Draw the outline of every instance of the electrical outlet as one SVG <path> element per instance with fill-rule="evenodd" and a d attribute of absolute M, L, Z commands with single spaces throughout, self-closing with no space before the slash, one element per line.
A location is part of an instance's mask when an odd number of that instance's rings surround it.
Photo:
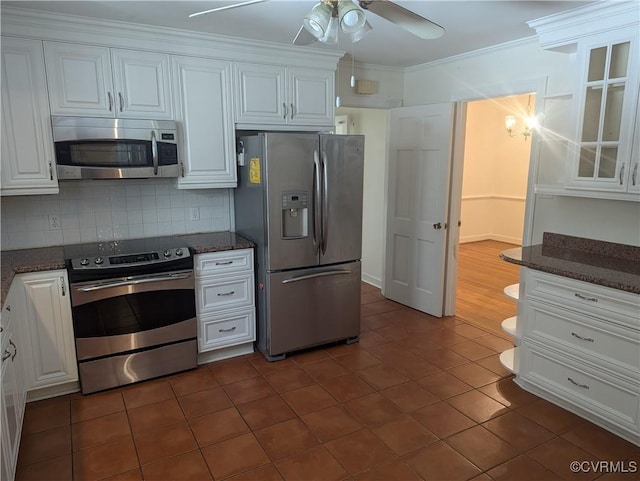
<path fill-rule="evenodd" d="M 200 220 L 200 216 L 199 209 L 198 207 L 191 207 L 190 210 L 190 220 L 192 221 L 196 221 Z"/>
<path fill-rule="evenodd" d="M 60 219 L 58 215 L 49 215 L 49 226 L 50 230 L 60 230 L 61 228 Z"/>

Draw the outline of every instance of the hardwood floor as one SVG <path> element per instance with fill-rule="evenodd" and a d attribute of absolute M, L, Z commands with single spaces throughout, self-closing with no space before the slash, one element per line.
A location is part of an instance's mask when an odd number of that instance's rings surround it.
<path fill-rule="evenodd" d="M 489 240 L 476 242 L 460 244 L 459 249 L 458 278 L 457 284 L 456 317 L 506 338 L 501 326 L 502 321 L 507 318 L 516 315 L 517 307 L 516 302 L 506 297 L 503 291 L 505 286 L 519 282 L 519 266 L 502 261 L 498 255 L 504 250 L 519 246 L 502 242 Z"/>

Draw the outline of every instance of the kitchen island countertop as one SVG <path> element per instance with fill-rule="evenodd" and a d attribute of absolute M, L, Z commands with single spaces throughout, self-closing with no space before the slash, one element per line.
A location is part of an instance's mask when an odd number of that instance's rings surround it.
<path fill-rule="evenodd" d="M 499 257 L 505 261 L 533 269 L 629 292 L 640 294 L 640 248 L 637 247 L 579 238 L 550 233 L 544 233 L 542 244 L 504 250 Z"/>
<path fill-rule="evenodd" d="M 0 252 L 0 264 L 1 302 L 3 307 L 13 278 L 17 274 L 61 269 L 65 269 L 65 259 L 69 256 L 65 256 L 65 246 L 47 247 L 5 251 Z M 178 236 L 188 245 L 194 249 L 195 254 L 238 249 L 253 248 L 255 244 L 234 232 L 226 231 L 182 235 Z"/>

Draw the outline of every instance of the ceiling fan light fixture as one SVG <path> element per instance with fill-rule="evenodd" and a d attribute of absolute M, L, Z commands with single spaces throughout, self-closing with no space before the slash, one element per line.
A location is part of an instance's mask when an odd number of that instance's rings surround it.
<path fill-rule="evenodd" d="M 339 26 L 339 22 L 337 17 L 331 17 L 325 35 L 321 38 L 319 40 L 324 43 L 333 45 L 337 44 L 338 40 Z"/>
<path fill-rule="evenodd" d="M 340 26 L 345 33 L 351 34 L 359 30 L 364 25 L 367 20 L 364 11 L 350 0 L 343 0 L 338 3 L 338 16 L 340 20 Z"/>
<path fill-rule="evenodd" d="M 331 13 L 331 9 L 325 2 L 320 2 L 314 6 L 312 10 L 304 17 L 303 24 L 304 26 L 315 38 L 320 40 L 326 36 L 332 16 Z"/>
<path fill-rule="evenodd" d="M 366 36 L 372 29 L 371 25 L 365 20 L 364 24 L 357 30 L 350 34 L 350 36 L 352 43 L 358 42 L 360 40 Z"/>

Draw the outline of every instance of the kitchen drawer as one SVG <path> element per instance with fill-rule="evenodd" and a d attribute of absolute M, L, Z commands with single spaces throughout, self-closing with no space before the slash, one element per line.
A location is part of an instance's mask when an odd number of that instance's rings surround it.
<path fill-rule="evenodd" d="M 521 347 L 520 375 L 526 381 L 543 389 L 568 402 L 637 434 L 640 427 L 639 419 L 640 399 L 640 384 L 619 378 L 582 364 L 579 360 L 563 355 L 532 342 L 525 342 Z"/>
<path fill-rule="evenodd" d="M 255 308 L 239 309 L 227 310 L 202 317 L 199 321 L 198 334 L 199 352 L 203 352 L 253 341 L 255 340 Z"/>
<path fill-rule="evenodd" d="M 210 253 L 196 255 L 194 260 L 196 277 L 249 271 L 253 271 L 253 249 L 241 249 L 239 250 L 233 250 Z"/>
<path fill-rule="evenodd" d="M 254 307 L 254 290 L 253 273 L 245 273 L 247 274 L 236 275 L 214 276 L 202 278 L 198 278 L 196 282 L 196 293 L 197 311 L 198 315 L 217 310 L 224 309 L 242 307 Z"/>
<path fill-rule="evenodd" d="M 633 329 L 640 329 L 640 295 L 601 286 L 564 277 L 533 270 L 527 270 L 525 286 L 525 296 L 529 299 L 535 299 L 554 304 L 562 307 L 623 324 Z"/>
<path fill-rule="evenodd" d="M 569 310 L 563 309 L 552 305 L 531 300 L 526 304 L 524 318 L 526 319 L 524 335 L 538 340 L 543 343 L 552 342 L 565 349 L 572 349 L 585 355 L 594 357 L 604 361 L 635 372 L 640 371 L 640 331 L 630 329 Z"/>

